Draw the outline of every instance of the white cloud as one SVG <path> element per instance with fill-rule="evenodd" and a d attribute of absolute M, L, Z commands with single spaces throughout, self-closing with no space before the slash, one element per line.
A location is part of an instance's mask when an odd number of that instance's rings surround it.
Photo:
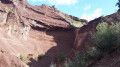
<path fill-rule="evenodd" d="M 76 4 L 78 0 L 29 0 L 27 1 L 36 2 L 47 2 L 53 5 L 72 5 Z"/>
<path fill-rule="evenodd" d="M 102 9 L 99 8 L 95 10 L 90 14 L 83 13 L 85 14 L 83 14 L 81 19 L 85 19 L 89 21 L 101 16 L 102 14 Z"/>
<path fill-rule="evenodd" d="M 91 5 L 86 5 L 84 8 L 84 10 L 89 10 L 91 7 Z"/>

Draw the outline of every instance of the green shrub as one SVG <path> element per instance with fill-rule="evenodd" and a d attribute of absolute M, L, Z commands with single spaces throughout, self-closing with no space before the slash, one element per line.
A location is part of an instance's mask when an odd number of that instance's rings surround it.
<path fill-rule="evenodd" d="M 94 59 L 94 57 L 95 57 L 93 53 L 95 51 L 88 45 L 86 45 L 86 52 L 85 57 L 86 55 L 85 60 L 88 62 Z"/>
<path fill-rule="evenodd" d="M 117 36 L 119 35 L 120 30 L 120 26 L 117 24 L 115 24 L 111 23 L 113 24 L 109 26 L 106 22 L 102 22 L 104 23 L 100 23 L 96 28 L 97 30 L 96 34 L 92 34 L 93 42 L 95 43 L 96 49 L 101 51 L 104 52 L 109 52 L 115 49 L 116 47 L 117 49 L 118 44 L 118 40 Z"/>
<path fill-rule="evenodd" d="M 81 54 L 77 54 L 76 53 L 74 62 L 76 63 L 76 67 L 86 67 L 86 65 L 85 56 Z"/>
<path fill-rule="evenodd" d="M 71 61 L 66 61 L 64 65 L 64 67 L 76 67 L 76 66 L 75 62 Z"/>
<path fill-rule="evenodd" d="M 120 25 L 119 23 L 113 24 L 115 23 L 112 23 L 109 25 L 105 22 L 98 24 L 97 28 L 96 26 L 97 32 L 94 34 L 91 33 L 92 38 L 95 45 L 95 47 L 91 47 L 87 45 L 86 48 L 86 53 L 84 54 L 75 54 L 75 58 L 74 56 L 71 60 L 67 60 L 64 64 L 64 67 L 86 67 L 92 63 L 96 60 L 97 60 L 101 59 L 104 55 L 120 47 L 120 38 L 119 40 L 120 36 Z"/>
<path fill-rule="evenodd" d="M 86 55 L 85 59 L 87 63 L 88 61 L 88 63 L 92 61 L 97 60 L 102 58 L 104 54 L 102 51 L 98 50 L 93 50 L 92 52 L 88 53 L 86 53 L 85 57 Z"/>
<path fill-rule="evenodd" d="M 87 63 L 85 59 L 85 56 L 81 54 L 76 54 L 74 58 L 72 59 L 74 60 L 67 60 L 65 64 L 63 65 L 66 67 L 87 67 Z"/>
<path fill-rule="evenodd" d="M 58 60 L 63 61 L 65 60 L 65 56 L 61 53 L 58 53 L 57 56 Z"/>
<path fill-rule="evenodd" d="M 19 57 L 22 61 L 26 62 L 26 63 L 30 61 L 27 54 L 23 53 L 20 53 Z"/>
<path fill-rule="evenodd" d="M 38 60 L 41 60 L 44 56 L 44 54 L 40 54 L 38 57 Z"/>

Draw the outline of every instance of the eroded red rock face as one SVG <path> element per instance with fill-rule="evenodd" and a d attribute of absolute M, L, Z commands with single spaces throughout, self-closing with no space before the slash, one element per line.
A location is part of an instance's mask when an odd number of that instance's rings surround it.
<path fill-rule="evenodd" d="M 76 29 L 76 37 L 74 43 L 74 47 L 72 47 L 76 50 L 78 50 L 82 51 L 83 50 L 84 52 L 85 48 L 85 45 L 93 45 L 90 32 L 93 33 L 97 32 L 96 31 L 96 26 L 103 21 L 105 20 L 102 18 L 98 18 L 96 19 L 91 21 L 86 25 L 80 28 L 81 29 Z"/>
<path fill-rule="evenodd" d="M 0 58 L 1 56 L 0 61 L 0 66 L 3 67 L 25 67 L 28 66 L 24 63 L 18 58 L 17 57 L 7 53 L 0 53 Z"/>
<path fill-rule="evenodd" d="M 76 29 L 75 33 L 76 31 L 76 35 L 74 43 L 74 48 L 73 46 L 74 49 L 80 51 L 78 50 L 82 51 L 83 50 L 84 52 L 85 48 L 85 45 L 89 45 L 93 46 L 94 44 L 91 37 L 91 33 L 93 33 L 93 35 L 96 31 L 96 27 L 99 23 L 104 22 L 108 23 L 109 25 L 111 22 L 116 23 L 120 21 L 120 15 L 119 17 L 120 13 L 118 9 L 118 12 L 112 14 L 104 17 L 100 17 L 93 20 L 89 22 L 88 23 L 88 24 L 84 26 L 79 29 Z"/>
<path fill-rule="evenodd" d="M 0 5 L 0 20 L 1 24 L 0 33 L 0 48 L 1 50 L 5 50 L 8 53 L 2 54 L 4 53 L 0 53 L 0 57 L 3 57 L 1 58 L 0 59 L 1 61 L 0 66 L 3 67 L 25 67 L 25 62 L 20 60 L 20 54 L 24 53 L 28 55 L 32 55 L 33 57 L 34 58 L 30 60 L 32 61 L 28 63 L 28 66 L 33 67 L 40 67 L 38 66 L 45 67 L 49 67 L 51 62 L 53 61 L 53 62 L 57 60 L 55 59 L 58 53 L 61 53 L 65 55 L 65 56 L 69 56 L 68 55 L 71 50 L 72 49 L 75 37 L 74 29 L 72 25 L 64 18 L 70 16 L 68 15 L 63 13 L 58 10 L 57 9 L 44 4 L 40 6 L 32 6 L 26 2 L 25 1 L 13 0 L 9 0 L 7 1 L 1 0 Z M 41 54 L 45 54 L 45 57 L 38 61 L 37 57 Z M 29 33 L 26 33 L 27 32 Z"/>
<path fill-rule="evenodd" d="M 77 17 L 72 16 L 65 14 L 61 12 L 55 8 L 44 4 L 40 6 L 33 6 L 26 2 L 27 1 L 19 0 L 1 0 L 0 5 L 0 44 L 0 49 L 2 52 L 4 51 L 7 53 L 3 54 L 5 53 L 0 53 L 0 61 L 0 66 L 3 67 L 25 67 L 27 64 L 25 64 L 25 62 L 20 60 L 19 55 L 22 53 L 24 53 L 28 55 L 32 55 L 33 57 L 29 63 L 28 62 L 28 66 L 33 67 L 49 67 L 51 62 L 57 61 L 56 60 L 56 58 L 57 54 L 61 53 L 66 56 L 68 56 L 72 49 L 80 50 L 85 49 L 82 47 L 85 47 L 85 44 L 92 44 L 91 40 L 89 39 L 90 35 L 90 31 L 92 31 L 94 33 L 96 30 L 96 25 L 100 22 L 104 20 L 101 18 L 96 19 L 88 23 L 88 25 L 86 25 L 79 29 L 75 29 L 68 20 L 66 20 L 67 17 L 71 17 L 70 18 L 75 20 L 76 21 L 87 22 L 86 20 L 77 18 Z M 45 54 L 45 55 L 42 59 L 38 61 L 37 57 L 41 54 Z"/>

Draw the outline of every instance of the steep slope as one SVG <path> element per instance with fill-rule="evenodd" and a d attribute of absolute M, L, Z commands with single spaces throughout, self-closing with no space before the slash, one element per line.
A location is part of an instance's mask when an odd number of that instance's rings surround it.
<path fill-rule="evenodd" d="M 119 14 L 120 16 L 120 11 L 118 10 L 117 12 L 107 16 L 103 17 L 102 16 L 91 21 L 86 25 L 80 28 L 76 29 L 75 33 L 76 31 L 76 35 L 74 43 L 74 48 L 72 49 L 79 50 L 80 49 L 81 50 L 85 48 L 85 45 L 91 45 L 92 47 L 93 44 L 91 38 L 91 33 L 90 35 L 91 32 L 94 33 L 96 32 L 96 27 L 99 23 L 104 22 L 110 23 L 111 22 L 118 23 L 120 20 L 119 21 L 120 17 Z"/>
<path fill-rule="evenodd" d="M 89 66 L 90 67 L 119 67 L 120 65 L 120 49 L 119 49 L 114 52 L 110 54 L 109 54 L 103 58 L 101 60 L 97 61 Z"/>
<path fill-rule="evenodd" d="M 72 49 L 75 36 L 74 32 L 74 28 L 71 24 L 71 23 L 66 20 L 65 17 L 70 17 L 70 16 L 59 11 L 55 8 L 46 5 L 38 6 L 32 6 L 25 1 L 19 0 L 0 0 L 0 40 L 0 47 L 1 51 L 5 51 L 8 53 L 4 54 L 0 54 L 1 58 L 3 55 L 4 57 L 0 59 L 4 61 L 0 61 L 1 62 L 0 66 L 3 67 L 24 67 L 26 66 L 24 62 L 20 60 L 20 55 L 24 53 L 25 54 L 29 55 L 33 55 L 31 62 L 28 63 L 28 66 L 33 67 L 49 67 L 49 66 L 52 61 L 56 61 L 56 59 L 55 58 L 58 53 L 62 53 L 63 55 L 67 56 L 71 50 Z M 39 61 L 38 62 L 36 58 L 41 54 L 45 54 L 45 56 Z M 78 19 L 76 19 L 80 21 L 82 20 Z M 13 59 L 13 60 L 11 59 L 12 57 Z M 74 18 L 76 17 L 71 17 Z"/>
<path fill-rule="evenodd" d="M 3 67 L 27 67 L 25 66 L 28 64 L 29 67 L 49 67 L 51 62 L 57 61 L 56 60 L 57 54 L 61 53 L 66 57 L 72 55 L 70 54 L 74 55 L 71 52 L 75 50 L 81 52 L 85 50 L 85 45 L 88 44 L 92 46 L 93 46 L 92 40 L 90 40 L 91 38 L 90 32 L 95 33 L 96 31 L 96 26 L 100 23 L 105 21 L 106 22 L 111 22 L 111 20 L 115 21 L 117 18 L 117 22 L 119 22 L 119 19 L 120 11 L 111 15 L 107 16 L 106 15 L 107 19 L 104 17 L 100 17 L 91 21 L 86 25 L 80 28 L 74 28 L 70 19 L 72 19 L 76 21 L 84 22 L 88 22 L 86 20 L 82 19 L 69 15 L 63 13 L 58 10 L 54 7 L 49 6 L 44 4 L 40 6 L 33 6 L 23 0 L 0 0 L 0 43 L 0 51 L 1 49 L 0 57 L 3 57 L 1 58 L 0 59 L 0 66 Z M 32 55 L 31 62 L 29 62 L 26 64 L 25 63 L 25 62 L 21 60 L 20 55 L 23 54 Z M 40 60 L 37 59 L 38 55 L 41 55 L 39 54 L 44 54 L 45 56 Z M 93 66 L 99 66 L 99 64 L 98 63 L 103 61 L 105 60 L 101 60 Z M 104 61 L 106 61 L 107 63 L 107 60 Z"/>
<path fill-rule="evenodd" d="M 80 28 L 81 29 L 76 29 L 76 35 L 74 43 L 73 49 L 71 53 L 71 55 L 75 53 L 76 52 L 81 52 L 79 53 L 84 52 L 85 52 L 86 48 L 85 44 L 86 45 L 95 46 L 91 37 L 91 33 L 90 35 L 91 32 L 94 33 L 96 32 L 96 27 L 99 23 L 104 22 L 108 23 L 110 26 L 112 21 L 114 23 L 119 23 L 120 21 L 120 10 L 119 10 L 115 13 L 104 17 L 100 17 L 91 21 L 86 25 Z M 96 60 L 95 58 L 95 61 L 89 64 L 91 65 L 87 67 L 119 67 L 120 63 L 120 56 L 119 58 L 120 54 L 120 50 L 115 49 L 115 51 L 108 54 L 107 53 L 107 57 L 105 53 L 104 58 L 98 59 Z M 119 29 L 118 27 L 117 29 Z"/>

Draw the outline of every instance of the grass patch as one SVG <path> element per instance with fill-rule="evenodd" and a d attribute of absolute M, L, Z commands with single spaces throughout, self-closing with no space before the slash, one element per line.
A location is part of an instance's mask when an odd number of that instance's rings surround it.
<path fill-rule="evenodd" d="M 23 53 L 20 53 L 19 58 L 23 61 L 27 63 L 31 60 L 29 59 L 27 54 Z"/>
<path fill-rule="evenodd" d="M 67 19 L 72 22 L 70 23 L 75 27 L 81 27 L 87 24 L 87 22 L 83 22 L 77 21 L 74 20 L 69 17 L 66 17 L 66 19 Z"/>
<path fill-rule="evenodd" d="M 38 60 L 41 60 L 44 56 L 44 54 L 40 54 L 38 57 Z"/>
<path fill-rule="evenodd" d="M 60 61 L 64 61 L 65 60 L 65 56 L 61 53 L 58 53 L 57 55 L 57 59 Z"/>

